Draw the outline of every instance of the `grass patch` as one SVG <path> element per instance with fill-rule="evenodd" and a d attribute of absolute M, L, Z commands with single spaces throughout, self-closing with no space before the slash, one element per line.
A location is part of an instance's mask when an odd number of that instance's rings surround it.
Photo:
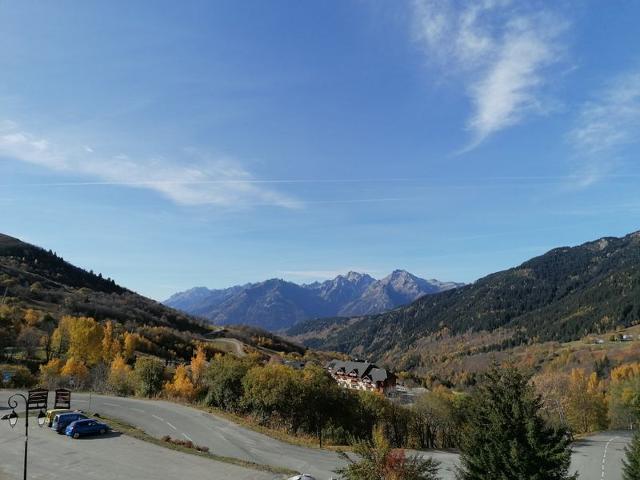
<path fill-rule="evenodd" d="M 153 437 L 142 430 L 119 420 L 100 415 L 92 414 L 108 425 L 112 430 L 149 443 L 180 452 L 198 456 L 221 462 L 255 470 L 268 472 L 276 474 L 291 475 L 299 474 L 299 472 L 285 468 L 251 462 L 233 457 L 222 456 L 209 452 L 201 451 L 182 444 L 174 443 Z"/>

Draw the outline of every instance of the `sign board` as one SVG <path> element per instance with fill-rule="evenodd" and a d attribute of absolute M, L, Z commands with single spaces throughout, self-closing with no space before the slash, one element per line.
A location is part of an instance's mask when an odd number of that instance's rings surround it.
<path fill-rule="evenodd" d="M 10 382 L 14 375 L 14 372 L 3 372 L 2 376 L 2 380 L 3 384 L 7 384 Z"/>
<path fill-rule="evenodd" d="M 48 399 L 48 390 L 44 389 L 32 389 L 34 390 L 29 390 L 28 395 L 27 408 L 28 410 L 35 409 L 47 409 Z"/>
<path fill-rule="evenodd" d="M 55 396 L 54 409 L 71 409 L 71 391 L 67 389 L 55 389 Z"/>

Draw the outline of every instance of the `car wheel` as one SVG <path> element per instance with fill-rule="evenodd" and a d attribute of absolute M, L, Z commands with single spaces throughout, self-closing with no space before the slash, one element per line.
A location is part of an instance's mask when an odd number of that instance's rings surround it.
<path fill-rule="evenodd" d="M 73 436 L 74 439 L 78 439 L 80 437 L 79 433 L 74 433 Z"/>
<path fill-rule="evenodd" d="M 102 429 L 99 431 L 100 435 L 104 435 L 106 433 L 105 429 Z"/>

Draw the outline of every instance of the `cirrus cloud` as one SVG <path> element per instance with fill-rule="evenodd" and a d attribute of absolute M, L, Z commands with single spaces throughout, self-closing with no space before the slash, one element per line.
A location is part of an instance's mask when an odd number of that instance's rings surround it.
<path fill-rule="evenodd" d="M 256 205 L 269 205 L 294 209 L 302 204 L 296 200 L 259 184 L 239 162 L 229 157 L 209 157 L 186 151 L 182 161 L 168 161 L 162 158 L 136 159 L 124 154 L 101 155 L 88 145 L 63 146 L 19 128 L 13 121 L 0 122 L 0 156 L 36 165 L 57 172 L 88 177 L 93 181 L 72 183 L 76 185 L 113 185 L 152 190 L 180 205 L 212 205 L 222 207 L 244 207 Z"/>
<path fill-rule="evenodd" d="M 549 11 L 541 10 L 534 11 L 525 4 L 515 4 L 507 0 L 487 0 L 460 4 L 454 1 L 440 0 L 413 0 L 414 37 L 423 49 L 429 61 L 434 61 L 442 67 L 446 75 L 460 76 L 474 110 L 466 124 L 472 135 L 471 143 L 465 150 L 473 148 L 494 133 L 522 122 L 527 115 L 545 112 L 548 108 L 542 98 L 543 87 L 548 83 L 547 74 L 549 69 L 560 62 L 565 55 L 561 37 L 569 24 L 559 16 Z"/>
<path fill-rule="evenodd" d="M 589 186 L 609 174 L 622 155 L 624 147 L 638 142 L 640 137 L 640 71 L 635 70 L 617 75 L 609 81 L 580 106 L 574 126 L 567 136 L 577 155 L 579 186 Z"/>

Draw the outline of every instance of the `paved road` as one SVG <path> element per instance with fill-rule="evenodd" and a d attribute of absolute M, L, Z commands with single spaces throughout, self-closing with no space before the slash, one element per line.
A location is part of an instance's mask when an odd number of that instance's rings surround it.
<path fill-rule="evenodd" d="M 183 480 L 187 478 L 195 478 L 219 480 L 237 479 L 242 480 L 282 480 L 284 476 L 240 467 L 174 451 L 126 436 L 108 435 L 77 440 L 58 434 L 47 428 L 34 427 L 30 429 L 29 452 L 29 479 L 51 480 L 63 478 L 67 480 Z M 23 452 L 23 428 L 10 429 L 8 423 L 3 420 L 0 424 L 0 480 L 15 480 L 22 479 Z"/>
<path fill-rule="evenodd" d="M 199 410 L 163 401 L 135 399 L 93 395 L 90 406 L 88 394 L 73 394 L 73 408 L 96 411 L 122 420 L 139 427 L 149 434 L 158 437 L 169 435 L 175 438 L 189 439 L 200 445 L 206 445 L 216 454 L 244 459 L 258 463 L 284 467 L 314 475 L 320 480 L 327 480 L 336 475 L 332 472 L 344 464 L 344 460 L 332 452 L 295 446 L 268 437 L 216 416 L 204 413 Z M 629 441 L 630 435 L 625 432 L 619 433 L 613 432 L 598 434 L 575 444 L 572 466 L 572 471 L 579 471 L 581 480 L 621 480 L 621 461 L 625 444 Z M 419 453 L 423 456 L 432 456 L 442 463 L 440 475 L 443 480 L 453 480 L 458 457 L 453 453 L 436 451 Z M 0 406 L 6 405 L 7 391 L 0 391 Z M 0 429 L 0 439 L 4 437 Z"/>
<path fill-rule="evenodd" d="M 624 449 L 631 439 L 631 434 L 628 432 L 606 432 L 591 436 L 574 444 L 574 453 L 572 457 L 572 471 L 578 471 L 580 474 L 580 479 L 593 480 L 622 480 L 622 460 L 625 455 Z"/>

